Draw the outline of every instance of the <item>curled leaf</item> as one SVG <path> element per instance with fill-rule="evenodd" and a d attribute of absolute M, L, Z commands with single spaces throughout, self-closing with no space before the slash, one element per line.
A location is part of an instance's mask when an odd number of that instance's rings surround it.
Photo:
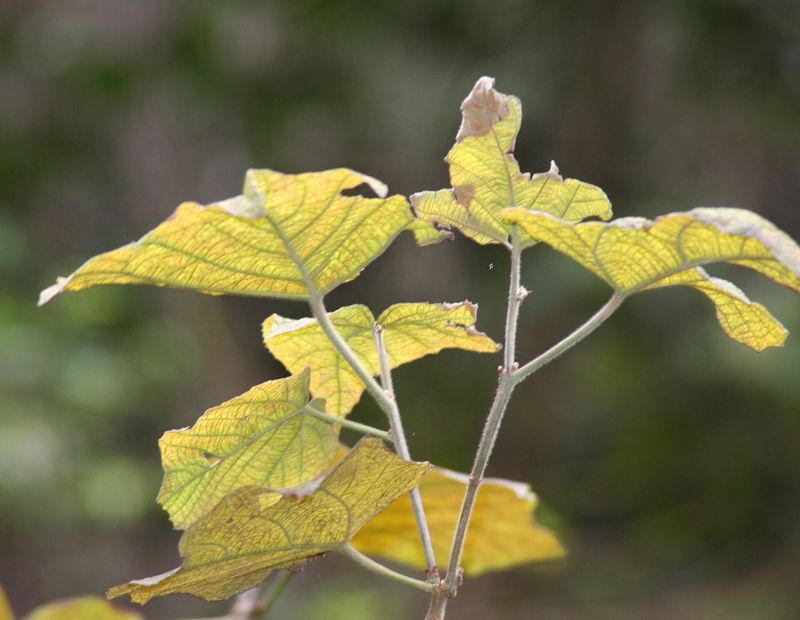
<path fill-rule="evenodd" d="M 378 317 L 377 322 L 383 329 L 383 341 L 392 368 L 448 348 L 456 348 L 479 352 L 495 352 L 499 346 L 488 337 L 474 328 L 478 306 L 467 302 L 453 304 L 408 303 L 392 305 Z M 309 365 L 313 370 L 311 376 L 311 391 L 314 396 L 325 399 L 330 414 L 345 416 L 358 401 L 365 388 L 348 364 L 335 350 L 315 320 L 309 318 L 294 320 L 273 314 L 263 324 L 264 345 L 292 372 L 298 372 Z M 339 333 L 373 375 L 380 374 L 373 336 L 376 321 L 368 307 L 353 304 L 335 311 L 330 316 Z"/>
<path fill-rule="evenodd" d="M 449 167 L 452 189 L 421 192 L 411 196 L 411 203 L 419 217 L 445 227 L 456 227 L 465 235 L 481 244 L 498 243 L 508 245 L 512 226 L 501 218 L 501 209 L 514 206 L 543 210 L 565 220 L 579 220 L 594 216 L 606 219 L 611 218 L 611 206 L 604 192 L 598 187 L 573 179 L 562 179 L 554 162 L 548 172 L 531 175 L 521 173 L 513 153 L 522 118 L 520 99 L 495 91 L 493 78 L 481 77 L 462 104 L 462 122 L 455 143 L 445 160 Z M 523 248 L 535 242 L 523 233 L 520 240 Z"/>
<path fill-rule="evenodd" d="M 749 300 L 742 291 L 727 281 L 709 277 L 701 267 L 709 263 L 724 262 L 750 268 L 800 293 L 800 248 L 791 238 L 768 221 L 752 212 L 730 208 L 699 208 L 683 213 L 668 214 L 653 221 L 642 218 L 623 218 L 607 223 L 597 222 L 569 223 L 542 212 L 514 208 L 502 212 L 506 220 L 518 224 L 535 240 L 544 242 L 592 271 L 619 292 L 628 295 L 639 291 L 678 285 L 691 286 L 704 294 L 715 304 L 720 324 L 730 337 L 756 350 L 782 345 L 788 332 L 763 306 Z"/>
<path fill-rule="evenodd" d="M 181 538 L 180 551 L 184 561 L 181 567 L 164 574 L 114 587 L 108 593 L 110 598 L 129 594 L 134 602 L 145 603 L 153 597 L 179 593 L 191 594 L 209 600 L 224 599 L 260 583 L 272 570 L 289 567 L 343 546 L 370 520 L 398 497 L 415 487 L 429 467 L 427 463 L 407 462 L 387 450 L 379 439 L 363 438 L 319 483 L 301 493 L 302 500 L 288 494 L 275 503 L 273 493 L 259 487 L 243 487 L 228 495 L 212 510 L 189 527 Z"/>
<path fill-rule="evenodd" d="M 536 523 L 533 516 L 538 501 L 528 485 L 499 479 L 485 479 L 479 488 L 465 543 L 461 564 L 466 574 L 474 576 L 488 571 L 508 569 L 521 564 L 555 559 L 564 556 L 564 550 L 554 533 Z M 363 528 L 351 543 L 363 553 L 383 557 L 414 568 L 424 569 L 425 565 L 409 497 L 403 495 Z M 448 556 L 467 481 L 467 476 L 442 468 L 433 468 L 420 482 L 420 489 L 436 557 L 444 559 Z"/>
<path fill-rule="evenodd" d="M 309 414 L 309 372 L 305 370 L 297 375 L 257 385 L 241 395 L 206 411 L 191 428 L 166 432 L 159 442 L 165 475 L 158 499 L 168 513 L 175 526 L 182 529 L 207 512 L 229 493 L 241 487 L 253 485 L 275 489 L 293 487 L 311 481 L 330 467 L 338 447 L 337 429 Z M 322 402 L 315 402 L 317 409 L 323 409 Z"/>
<path fill-rule="evenodd" d="M 412 222 L 413 216 L 405 198 L 398 195 L 385 198 L 387 187 L 375 179 L 348 169 L 336 169 L 323 172 L 292 175 L 266 170 L 250 170 L 246 176 L 243 195 L 205 206 L 190 202 L 183 203 L 170 218 L 136 242 L 92 258 L 71 275 L 40 293 L 40 306 L 62 292 L 110 284 L 148 284 L 192 289 L 209 294 L 231 294 L 307 300 L 311 290 L 323 294 L 358 275 L 363 268 L 380 255 L 393 239 Z M 340 192 L 367 183 L 380 198 L 344 195 Z"/>

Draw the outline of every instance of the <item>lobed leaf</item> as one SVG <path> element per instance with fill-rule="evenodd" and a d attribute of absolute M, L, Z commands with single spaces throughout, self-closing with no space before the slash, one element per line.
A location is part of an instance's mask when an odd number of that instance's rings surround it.
<path fill-rule="evenodd" d="M 321 295 L 353 278 L 381 253 L 398 234 L 414 221 L 406 198 L 398 195 L 385 198 L 387 187 L 375 179 L 348 169 L 336 169 L 323 172 L 292 175 L 266 170 L 250 170 L 246 175 L 243 194 L 231 199 L 204 206 L 192 202 L 182 203 L 171 217 L 137 242 L 92 258 L 71 275 L 40 293 L 40 306 L 62 292 L 110 284 L 146 284 L 193 289 L 207 294 L 233 294 L 307 300 L 312 289 Z M 368 184 L 381 198 L 343 195 L 341 191 Z"/>
<path fill-rule="evenodd" d="M 118 607 L 96 596 L 86 596 L 65 599 L 57 601 L 38 607 L 25 616 L 22 620 L 143 620 L 143 616 L 135 611 Z"/>
<path fill-rule="evenodd" d="M 300 374 L 258 385 L 239 396 L 206 411 L 191 428 L 166 432 L 159 442 L 165 475 L 158 499 L 177 528 L 183 529 L 207 512 L 229 493 L 241 487 L 252 485 L 275 489 L 294 487 L 314 479 L 331 466 L 338 447 L 338 432 L 333 426 L 309 415 L 309 371 L 304 369 Z M 324 409 L 324 403 L 314 402 L 316 409 Z"/>
<path fill-rule="evenodd" d="M 725 262 L 750 268 L 800 293 L 800 248 L 791 238 L 765 219 L 749 211 L 730 208 L 697 208 L 688 212 L 667 214 L 653 221 L 642 218 L 622 218 L 609 223 L 594 222 L 574 223 L 565 222 L 545 213 L 519 208 L 504 210 L 506 220 L 520 225 L 534 240 L 542 241 L 586 267 L 622 294 L 628 295 L 639 291 L 678 285 L 690 286 L 706 295 L 715 305 L 718 318 L 725 332 L 732 338 L 756 350 L 783 344 L 788 331 L 764 307 L 749 300 L 742 291 L 729 282 L 708 276 L 700 266 L 711 263 Z"/>
<path fill-rule="evenodd" d="M 611 218 L 611 206 L 604 192 L 598 187 L 573 179 L 562 179 L 554 162 L 548 172 L 532 175 L 521 173 L 513 153 L 522 118 L 521 104 L 518 98 L 496 92 L 493 78 L 481 77 L 462 104 L 462 123 L 454 145 L 445 160 L 449 167 L 452 189 L 421 192 L 411 196 L 411 202 L 418 217 L 446 227 L 456 227 L 465 235 L 482 244 L 498 243 L 508 245 L 512 226 L 501 218 L 500 210 L 514 206 L 542 210 L 567 220 L 579 220 L 594 216 L 606 219 Z M 520 240 L 523 248 L 535 242 L 523 233 Z"/>
<path fill-rule="evenodd" d="M 129 594 L 134 602 L 145 603 L 153 597 L 179 593 L 191 594 L 209 600 L 220 600 L 257 585 L 274 569 L 289 567 L 347 544 L 363 526 L 398 497 L 414 488 L 430 466 L 426 463 L 407 462 L 387 450 L 380 440 L 365 437 L 331 471 L 317 482 L 275 501 L 274 493 L 259 487 L 244 487 L 228 495 L 212 510 L 188 528 L 181 539 L 180 551 L 184 560 L 181 567 L 164 574 L 114 587 L 108 593 L 110 598 Z"/>
<path fill-rule="evenodd" d="M 480 486 L 465 543 L 461 564 L 466 574 L 474 576 L 488 571 L 507 569 L 521 564 L 555 559 L 564 556 L 564 550 L 554 533 L 538 525 L 532 517 L 538 501 L 527 485 L 500 479 L 485 479 Z M 419 539 L 409 497 L 403 495 L 366 525 L 353 540 L 353 545 L 365 554 L 379 556 L 415 568 L 424 569 L 426 565 L 419 543 Z M 447 558 L 467 482 L 467 476 L 442 468 L 433 468 L 419 484 L 436 557 Z"/>
<path fill-rule="evenodd" d="M 474 328 L 478 306 L 467 302 L 455 304 L 408 303 L 392 305 L 379 316 L 377 322 L 383 329 L 384 344 L 392 368 L 448 348 L 457 348 L 479 352 L 497 352 L 498 345 L 487 336 Z M 335 350 L 315 320 L 308 318 L 295 320 L 272 314 L 263 324 L 263 334 L 265 345 L 293 374 L 309 365 L 313 370 L 311 377 L 311 391 L 314 396 L 324 398 L 332 415 L 346 416 L 358 401 L 365 388 L 348 364 Z M 370 310 L 363 305 L 353 305 L 336 310 L 330 316 L 339 333 L 373 375 L 378 375 L 380 371 L 372 332 L 376 321 Z"/>

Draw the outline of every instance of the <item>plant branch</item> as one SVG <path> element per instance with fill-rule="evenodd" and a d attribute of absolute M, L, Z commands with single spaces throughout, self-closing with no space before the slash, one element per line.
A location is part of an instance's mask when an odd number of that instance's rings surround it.
<path fill-rule="evenodd" d="M 402 574 L 379 563 L 358 551 L 351 544 L 346 544 L 341 548 L 342 552 L 358 564 L 370 571 L 394 581 L 407 585 L 426 592 L 432 592 L 434 588 L 433 584 Z"/>
<path fill-rule="evenodd" d="M 515 384 L 522 381 L 545 365 L 552 361 L 581 341 L 595 330 L 613 314 L 626 298 L 624 294 L 615 292 L 605 305 L 601 308 L 583 324 L 565 338 L 540 355 L 512 373 L 512 377 Z"/>
<path fill-rule="evenodd" d="M 383 340 L 383 328 L 376 324 L 373 330 L 373 334 L 380 368 L 382 386 L 393 404 L 391 411 L 387 413 L 398 454 L 406 460 L 411 460 L 410 453 L 404 433 L 400 414 L 394 392 L 388 356 Z M 413 512 L 423 550 L 429 580 L 438 582 L 438 571 L 429 530 L 423 507 L 421 495 L 418 486 L 409 492 Z"/>
<path fill-rule="evenodd" d="M 394 439 L 391 433 L 363 424 L 343 418 L 330 415 L 307 405 L 304 409 L 312 416 L 330 424 L 340 426 L 364 434 L 375 436 L 389 443 L 393 443 Z"/>
<path fill-rule="evenodd" d="M 404 460 L 411 460 L 396 401 L 373 377 L 371 373 L 340 335 L 333 324 L 324 305 L 323 297 L 309 287 L 310 294 L 309 305 L 313 315 L 330 342 L 359 378 L 379 406 L 386 414 L 397 453 Z M 429 577 L 433 578 L 437 573 L 430 543 L 430 536 L 418 490 L 411 491 L 412 504 L 423 548 L 425 551 Z"/>
<path fill-rule="evenodd" d="M 367 390 L 379 406 L 387 415 L 394 405 L 392 401 L 372 375 L 364 366 L 362 362 L 340 335 L 331 321 L 321 296 L 312 292 L 309 301 L 309 305 L 313 315 L 325 335 L 337 351 L 348 364 L 364 385 Z"/>
<path fill-rule="evenodd" d="M 520 303 L 528 293 L 520 285 L 521 251 L 517 227 L 513 226 L 511 237 L 511 260 L 504 347 L 504 364 L 499 370 L 498 387 L 484 427 L 470 474 L 459 517 L 454 534 L 446 576 L 440 587 L 446 596 L 440 596 L 439 609 L 430 609 L 428 617 L 432 620 L 443 620 L 447 599 L 455 596 L 459 585 L 460 577 L 459 567 L 466 535 L 478 490 L 484 475 L 496 441 L 502 420 L 515 385 L 511 375 L 516 365 L 515 356 L 516 332 Z"/>

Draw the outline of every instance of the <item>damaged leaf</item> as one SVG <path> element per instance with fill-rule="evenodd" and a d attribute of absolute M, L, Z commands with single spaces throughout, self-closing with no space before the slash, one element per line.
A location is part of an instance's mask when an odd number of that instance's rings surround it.
<path fill-rule="evenodd" d="M 192 289 L 209 294 L 231 294 L 306 300 L 312 292 L 324 294 L 342 283 L 353 279 L 389 245 L 413 220 L 407 200 L 399 194 L 385 198 L 387 187 L 375 179 L 348 169 L 337 169 L 324 172 L 290 175 L 267 170 L 251 170 L 246 174 L 243 195 L 205 206 L 191 202 L 183 203 L 172 216 L 137 242 L 92 258 L 75 272 L 42 292 L 39 303 L 44 304 L 62 291 L 74 291 L 106 284 L 145 284 Z M 364 184 L 370 186 L 380 198 L 344 195 L 340 192 Z"/>
<path fill-rule="evenodd" d="M 418 193 L 411 196 L 411 202 L 418 217 L 447 228 L 454 227 L 480 244 L 500 243 L 508 246 L 512 225 L 502 219 L 500 213 L 502 209 L 515 206 L 541 210 L 563 219 L 574 221 L 594 216 L 607 220 L 611 217 L 611 206 L 604 192 L 598 187 L 573 179 L 562 179 L 554 162 L 548 172 L 531 175 L 521 172 L 513 153 L 522 118 L 521 104 L 518 98 L 496 92 L 493 78 L 481 77 L 462 104 L 462 122 L 455 143 L 445 160 L 449 167 L 452 188 Z M 523 233 L 520 240 L 523 249 L 535 242 Z"/>
<path fill-rule="evenodd" d="M 180 548 L 183 564 L 173 571 L 111 588 L 109 598 L 130 595 L 134 602 L 145 603 L 154 597 L 178 593 L 191 594 L 209 600 L 224 599 L 260 583 L 272 570 L 288 567 L 343 546 L 370 520 L 398 497 L 413 489 L 430 466 L 426 463 L 407 462 L 388 451 L 380 440 L 365 437 L 314 487 L 305 489 L 302 500 L 289 494 L 275 502 L 275 494 L 260 487 L 244 487 L 228 495 L 212 510 L 188 528 L 181 539 Z"/>
<path fill-rule="evenodd" d="M 384 345 L 392 368 L 448 348 L 456 348 L 479 352 L 495 352 L 499 348 L 489 337 L 474 328 L 478 306 L 467 302 L 455 304 L 408 303 L 392 305 L 378 317 L 377 322 L 382 328 Z M 336 351 L 314 319 L 292 320 L 273 313 L 263 324 L 263 339 L 270 352 L 292 372 L 298 372 L 307 366 L 311 366 L 311 391 L 314 396 L 325 399 L 331 415 L 346 416 L 358 401 L 365 388 L 348 364 Z M 338 332 L 374 376 L 380 373 L 373 333 L 376 321 L 370 310 L 361 304 L 342 308 L 332 313 L 330 317 Z"/>
<path fill-rule="evenodd" d="M 504 218 L 519 225 L 535 240 L 544 242 L 582 265 L 604 280 L 618 292 L 627 295 L 644 290 L 681 285 L 689 286 L 705 294 L 715 305 L 719 322 L 728 336 L 756 350 L 783 344 L 788 331 L 763 306 L 749 300 L 742 291 L 729 282 L 708 276 L 701 266 L 711 263 L 724 262 L 750 268 L 800 293 L 800 247 L 789 237 L 764 218 L 745 210 L 729 208 L 697 208 L 688 212 L 667 214 L 653 221 L 642 218 L 623 218 L 607 223 L 596 222 L 568 223 L 545 213 L 516 208 L 503 211 Z"/>
<path fill-rule="evenodd" d="M 159 442 L 165 475 L 158 498 L 177 528 L 183 529 L 216 505 L 224 496 L 241 487 L 252 485 L 274 489 L 294 487 L 314 479 L 331 466 L 338 447 L 338 432 L 333 426 L 310 415 L 307 408 L 309 404 L 309 370 L 290 377 L 271 381 L 253 387 L 244 394 L 206 411 L 191 428 L 166 432 Z M 318 401 L 313 404 L 317 409 L 324 410 L 324 403 Z"/>

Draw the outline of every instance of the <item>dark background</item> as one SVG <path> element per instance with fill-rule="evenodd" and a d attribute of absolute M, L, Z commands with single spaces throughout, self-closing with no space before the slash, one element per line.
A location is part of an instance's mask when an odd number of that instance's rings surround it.
<path fill-rule="evenodd" d="M 205 409 L 283 371 L 260 345 L 259 322 L 270 312 L 304 317 L 304 305 L 145 288 L 104 288 L 62 298 L 35 310 L 37 292 L 90 256 L 137 238 L 164 218 L 185 198 L 205 202 L 237 194 L 248 166 L 296 172 L 346 166 L 377 176 L 399 194 L 448 186 L 444 157 L 460 124 L 458 106 L 479 75 L 494 75 L 499 90 L 521 96 L 525 115 L 516 153 L 524 170 L 544 171 L 555 158 L 563 173 L 604 187 L 619 216 L 656 214 L 710 204 L 750 208 L 800 237 L 800 3 L 767 1 L 609 2 L 295 0 L 284 2 L 121 0 L 0 1 L 0 475 L 0 576 L 18 613 L 56 597 L 89 592 L 176 566 L 176 535 L 154 500 L 161 477 L 156 439 L 167 429 L 190 425 Z M 560 532 L 571 553 L 567 560 L 472 580 L 450 608 L 454 618 L 622 619 L 773 619 L 800 618 L 800 301 L 788 291 L 740 270 L 715 268 L 771 309 L 793 333 L 784 349 L 756 354 L 722 335 L 709 302 L 690 290 L 663 290 L 633 298 L 591 339 L 525 384 L 515 395 L 489 474 L 529 481 L 541 498 L 540 518 Z M 499 248 L 480 247 L 464 239 L 419 250 L 405 235 L 359 278 L 331 295 L 330 308 L 359 301 L 379 310 L 396 301 L 472 300 L 481 304 L 479 327 L 501 339 L 508 258 Z M 495 384 L 497 358 L 447 351 L 396 371 L 395 381 L 415 457 L 467 470 Z M 274 616 L 287 619 L 420 618 L 426 597 L 374 577 L 331 555 L 294 580 Z M 605 301 L 609 292 L 596 278 L 542 247 L 525 253 L 523 283 L 532 290 L 521 316 L 520 360 L 527 360 L 576 326 Z M 176 596 L 147 606 L 148 618 L 171 618 L 220 614 L 227 608 Z M 381 418 L 365 397 L 354 418 L 381 425 Z"/>

